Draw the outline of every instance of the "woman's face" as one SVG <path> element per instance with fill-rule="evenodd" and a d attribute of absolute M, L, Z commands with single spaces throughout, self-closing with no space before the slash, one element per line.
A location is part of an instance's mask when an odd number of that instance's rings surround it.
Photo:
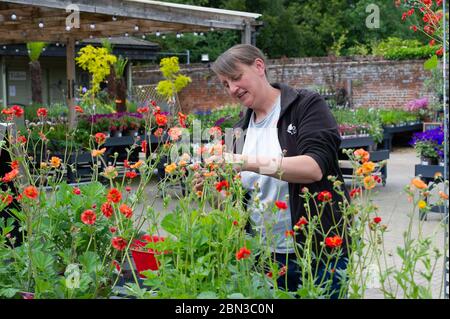
<path fill-rule="evenodd" d="M 252 108 L 258 105 L 258 99 L 260 95 L 262 81 L 265 77 L 265 69 L 264 62 L 257 58 L 252 65 L 239 64 L 237 74 L 232 78 L 219 75 L 219 78 L 221 82 L 232 97 L 237 99 L 242 104 L 247 107 Z"/>

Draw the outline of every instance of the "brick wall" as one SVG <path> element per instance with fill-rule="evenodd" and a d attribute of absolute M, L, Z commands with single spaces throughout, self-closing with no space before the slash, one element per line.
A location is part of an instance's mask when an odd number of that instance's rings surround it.
<path fill-rule="evenodd" d="M 336 87 L 340 88 L 351 89 L 353 103 L 355 107 L 361 106 L 387 108 L 404 106 L 409 100 L 432 95 L 424 89 L 424 81 L 430 74 L 422 68 L 424 60 L 389 61 L 376 57 L 324 57 L 317 58 L 281 59 L 268 61 L 268 74 L 271 82 L 283 82 L 296 87 L 314 89 Z M 192 83 L 181 92 L 180 101 L 184 110 L 211 108 L 233 102 L 231 98 L 227 95 L 217 78 L 206 65 L 199 64 L 181 65 L 182 73 L 191 77 Z M 159 70 L 156 66 L 144 67 L 134 66 L 133 71 L 133 85 L 148 84 L 156 84 L 161 78 Z"/>

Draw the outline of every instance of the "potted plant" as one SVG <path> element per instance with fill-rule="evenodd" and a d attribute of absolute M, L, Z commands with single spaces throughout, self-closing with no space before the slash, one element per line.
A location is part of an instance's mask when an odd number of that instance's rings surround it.
<path fill-rule="evenodd" d="M 423 132 L 415 133 L 410 143 L 415 149 L 418 155 L 421 159 L 422 165 L 433 165 L 437 164 L 439 156 L 439 152 L 442 148 L 444 135 L 443 134 L 443 127 L 439 127 L 434 129 Z"/>

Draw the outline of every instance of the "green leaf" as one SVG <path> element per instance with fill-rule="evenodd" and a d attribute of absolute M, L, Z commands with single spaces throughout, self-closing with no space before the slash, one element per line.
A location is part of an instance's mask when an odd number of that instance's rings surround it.
<path fill-rule="evenodd" d="M 39 271 L 46 272 L 53 268 L 54 259 L 53 258 L 50 254 L 45 253 L 41 251 L 35 251 L 34 255 L 33 256 L 33 260 L 34 264 Z"/>
<path fill-rule="evenodd" d="M 5 289 L 0 289 L 0 296 L 3 296 L 7 298 L 11 298 L 15 296 L 19 291 L 18 289 L 12 288 L 3 288 Z"/>
<path fill-rule="evenodd" d="M 433 55 L 432 57 L 425 61 L 424 66 L 425 70 L 431 70 L 437 68 L 438 64 L 438 59 L 437 55 Z"/>
<path fill-rule="evenodd" d="M 180 224 L 179 220 L 176 215 L 177 214 L 172 213 L 165 216 L 161 223 L 161 226 L 168 232 L 174 235 L 179 236 L 180 230 Z"/>
<path fill-rule="evenodd" d="M 91 273 L 96 271 L 100 266 L 100 259 L 99 257 L 96 253 L 89 251 L 83 254 L 79 259 L 79 260 L 83 267 L 83 271 L 87 273 Z"/>
<path fill-rule="evenodd" d="M 235 293 L 228 295 L 227 298 L 232 299 L 248 299 L 241 293 Z"/>

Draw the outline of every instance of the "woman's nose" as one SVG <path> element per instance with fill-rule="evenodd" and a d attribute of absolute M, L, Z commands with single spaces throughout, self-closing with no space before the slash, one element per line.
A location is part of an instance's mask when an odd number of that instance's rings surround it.
<path fill-rule="evenodd" d="M 235 94 L 237 92 L 238 88 L 239 87 L 232 83 L 229 84 L 229 89 L 231 94 Z"/>

